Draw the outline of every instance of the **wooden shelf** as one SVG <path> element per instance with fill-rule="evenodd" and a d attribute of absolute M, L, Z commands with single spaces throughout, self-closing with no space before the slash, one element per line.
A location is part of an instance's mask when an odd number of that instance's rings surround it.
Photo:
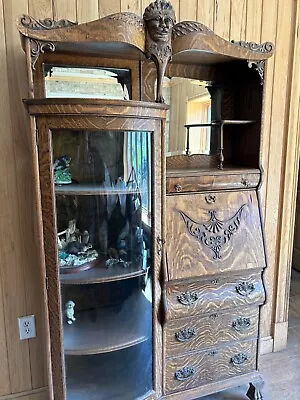
<path fill-rule="evenodd" d="M 110 195 L 139 193 L 139 190 L 135 190 L 124 188 L 125 189 L 105 188 L 98 184 L 86 184 L 70 183 L 72 184 L 59 185 L 55 185 L 55 191 L 56 195 Z"/>
<path fill-rule="evenodd" d="M 251 124 L 257 122 L 254 120 L 222 120 L 218 121 L 214 121 L 205 123 L 195 124 L 188 124 L 184 125 L 185 128 L 204 127 L 216 126 L 225 125 L 238 125 Z"/>
<path fill-rule="evenodd" d="M 70 284 L 74 285 L 103 283 L 122 280 L 129 279 L 144 275 L 146 274 L 146 271 L 139 268 L 135 265 L 132 265 L 126 268 L 121 265 L 117 265 L 107 268 L 104 261 L 100 261 L 98 265 L 88 270 L 75 273 L 60 274 L 60 280 L 62 284 Z"/>
<path fill-rule="evenodd" d="M 87 355 L 107 353 L 131 347 L 141 343 L 145 341 L 151 337 L 152 325 L 152 305 L 146 298 L 142 291 L 127 299 L 121 307 L 117 308 L 106 308 L 95 310 L 75 313 L 76 321 L 71 325 L 64 324 L 64 347 L 66 355 Z"/>

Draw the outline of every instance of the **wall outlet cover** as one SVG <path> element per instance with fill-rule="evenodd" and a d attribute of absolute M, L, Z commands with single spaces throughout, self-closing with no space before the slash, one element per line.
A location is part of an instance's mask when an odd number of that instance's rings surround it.
<path fill-rule="evenodd" d="M 30 339 L 36 337 L 35 315 L 32 315 L 28 316 L 18 317 L 19 334 L 20 340 Z"/>

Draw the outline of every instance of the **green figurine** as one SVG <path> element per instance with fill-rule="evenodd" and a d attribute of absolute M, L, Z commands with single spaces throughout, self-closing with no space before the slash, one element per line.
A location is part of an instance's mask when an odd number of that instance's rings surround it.
<path fill-rule="evenodd" d="M 54 162 L 53 168 L 54 172 L 54 180 L 55 184 L 60 184 L 58 185 L 64 184 L 68 184 L 72 183 L 72 177 L 69 168 L 71 162 L 71 158 L 66 155 L 56 159 Z"/>

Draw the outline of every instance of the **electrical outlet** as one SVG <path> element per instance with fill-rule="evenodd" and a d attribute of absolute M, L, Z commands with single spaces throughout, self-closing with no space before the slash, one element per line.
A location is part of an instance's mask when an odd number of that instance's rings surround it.
<path fill-rule="evenodd" d="M 23 340 L 32 338 L 36 337 L 35 317 L 34 315 L 30 315 L 30 316 L 19 317 L 18 319 L 19 333 L 20 340 Z"/>

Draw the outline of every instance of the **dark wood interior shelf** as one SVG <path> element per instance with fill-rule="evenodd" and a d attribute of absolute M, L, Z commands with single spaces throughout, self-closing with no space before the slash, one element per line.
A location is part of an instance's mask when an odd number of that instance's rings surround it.
<path fill-rule="evenodd" d="M 147 299 L 142 291 L 133 295 L 124 302 L 120 308 L 106 308 L 89 311 L 83 311 L 75 313 L 76 321 L 71 325 L 64 324 L 64 349 L 66 355 L 88 355 L 112 352 L 134 346 L 143 342 L 150 338 L 151 334 L 151 319 L 152 305 Z"/>
<path fill-rule="evenodd" d="M 98 265 L 88 270 L 75 273 L 61 274 L 60 279 L 62 284 L 70 284 L 74 285 L 91 284 L 103 283 L 128 279 L 138 277 L 146 274 L 146 271 L 142 269 L 137 267 L 137 265 L 133 265 L 126 267 L 124 267 L 120 264 L 108 268 L 104 265 L 104 261 L 100 261 Z"/>
<path fill-rule="evenodd" d="M 82 184 L 74 183 L 69 184 L 61 185 L 55 185 L 55 193 L 58 195 L 108 195 L 127 194 L 138 193 L 138 190 L 129 189 L 125 188 L 123 189 L 117 188 L 105 188 L 99 184 L 95 184 L 91 183 L 87 184 L 83 183 Z"/>

